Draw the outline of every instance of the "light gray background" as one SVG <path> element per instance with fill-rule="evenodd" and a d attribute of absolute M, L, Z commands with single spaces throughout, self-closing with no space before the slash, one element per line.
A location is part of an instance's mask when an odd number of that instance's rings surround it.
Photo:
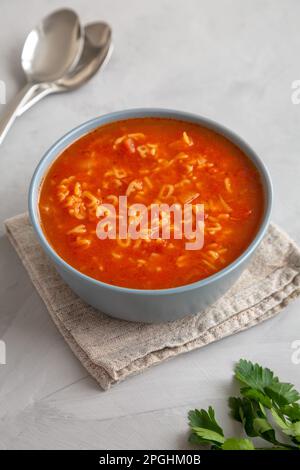
<path fill-rule="evenodd" d="M 41 17 L 57 7 L 72 6 L 81 16 L 83 21 L 107 20 L 113 27 L 115 50 L 110 64 L 87 85 L 74 93 L 49 97 L 19 119 L 0 148 L 0 209 L 1 213 L 0 262 L 0 337 L 7 343 L 7 365 L 0 365 L 0 448 L 112 448 L 177 449 L 186 447 L 187 430 L 186 415 L 189 408 L 215 406 L 218 418 L 229 435 L 240 431 L 227 416 L 226 396 L 236 391 L 232 378 L 232 366 L 241 356 L 257 361 L 274 369 L 282 378 L 293 382 L 300 388 L 300 365 L 291 363 L 292 341 L 300 338 L 300 304 L 297 300 L 275 319 L 253 329 L 155 367 L 139 376 L 134 377 L 106 392 L 102 392 L 77 361 L 58 333 L 16 255 L 4 235 L 2 220 L 26 210 L 27 191 L 32 172 L 46 149 L 66 131 L 94 116 L 119 109 L 141 106 L 162 106 L 194 112 L 214 119 L 234 130 L 249 142 L 268 165 L 274 182 L 275 194 L 273 220 L 286 229 L 293 238 L 300 242 L 299 172 L 300 168 L 300 106 L 291 103 L 291 82 L 300 78 L 300 36 L 299 29 L 300 3 L 296 0 L 108 0 L 71 1 L 46 0 L 0 0 L 0 79 L 6 82 L 8 100 L 14 95 L 24 82 L 19 63 L 20 52 L 25 35 Z M 4 111 L 4 105 L 0 105 L 0 113 Z"/>

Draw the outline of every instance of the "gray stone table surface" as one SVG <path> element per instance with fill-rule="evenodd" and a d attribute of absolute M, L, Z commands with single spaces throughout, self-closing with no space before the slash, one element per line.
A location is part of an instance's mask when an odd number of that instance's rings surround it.
<path fill-rule="evenodd" d="M 241 356 L 268 365 L 284 379 L 294 382 L 300 389 L 300 366 L 292 362 L 292 342 L 300 338 L 300 302 L 296 301 L 277 317 L 257 327 L 204 348 L 181 356 L 127 380 L 106 392 L 102 392 L 76 359 L 58 332 L 14 251 L 4 235 L 3 220 L 25 210 L 29 182 L 34 169 L 46 149 L 65 132 L 82 122 L 97 115 L 130 107 L 155 106 L 186 110 L 212 118 L 235 130 L 253 146 L 269 167 L 273 179 L 275 192 L 273 219 L 300 244 L 300 200 L 299 196 L 300 156 L 300 106 L 291 102 L 291 83 L 300 78 L 300 41 L 299 26 L 300 4 L 297 0 L 127 0 L 64 0 L 0 0 L 0 79 L 6 83 L 8 101 L 24 83 L 19 60 L 22 43 L 28 31 L 45 14 L 58 7 L 71 6 L 81 15 L 83 23 L 100 19 L 108 21 L 113 26 L 115 50 L 110 64 L 87 85 L 73 93 L 49 97 L 18 119 L 0 149 L 0 337 L 7 345 L 7 364 L 0 366 L 0 448 L 45 449 L 49 448 L 110 449 L 186 449 L 187 429 L 186 415 L 189 408 L 213 406 L 228 435 L 241 432 L 228 416 L 226 397 L 236 391 L 232 378 L 232 366 Z M 5 106 L 0 103 L 0 116 Z"/>

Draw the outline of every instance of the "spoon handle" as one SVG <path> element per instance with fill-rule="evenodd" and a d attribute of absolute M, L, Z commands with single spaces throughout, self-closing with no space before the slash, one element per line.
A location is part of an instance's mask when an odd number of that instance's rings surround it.
<path fill-rule="evenodd" d="M 18 107 L 17 112 L 17 116 L 19 117 L 20 116 L 43 98 L 48 95 L 57 91 L 53 84 L 49 83 L 44 83 L 37 87 L 33 93 L 26 98 L 22 103 L 22 105 Z"/>
<path fill-rule="evenodd" d="M 8 131 L 12 125 L 18 115 L 18 110 L 28 98 L 32 97 L 31 96 L 39 86 L 39 84 L 29 83 L 24 86 L 24 87 L 15 97 L 8 105 L 3 117 L 0 120 L 0 145 L 1 145 Z"/>

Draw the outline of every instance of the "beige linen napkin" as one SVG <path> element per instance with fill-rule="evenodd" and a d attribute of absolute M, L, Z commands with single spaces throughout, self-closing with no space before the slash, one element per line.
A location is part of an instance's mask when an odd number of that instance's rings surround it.
<path fill-rule="evenodd" d="M 272 225 L 248 267 L 239 280 L 226 295 L 205 311 L 173 322 L 153 325 L 123 321 L 111 318 L 89 306 L 76 296 L 58 275 L 55 269 L 40 247 L 29 221 L 27 213 L 10 219 L 5 222 L 8 236 L 28 272 L 35 287 L 45 303 L 54 322 L 74 353 L 103 389 L 107 389 L 113 384 L 145 369 L 177 355 L 200 347 L 253 326 L 272 317 L 282 310 L 289 302 L 300 294 L 300 250 L 283 231 Z"/>

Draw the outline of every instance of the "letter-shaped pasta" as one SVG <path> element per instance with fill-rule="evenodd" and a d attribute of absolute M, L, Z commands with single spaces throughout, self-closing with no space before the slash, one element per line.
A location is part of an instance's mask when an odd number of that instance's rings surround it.
<path fill-rule="evenodd" d="M 158 199 L 165 200 L 167 199 L 173 194 L 174 190 L 174 185 L 168 184 L 164 184 L 161 189 L 158 196 L 160 198 Z"/>
<path fill-rule="evenodd" d="M 139 191 L 143 189 L 143 185 L 142 181 L 137 180 L 133 180 L 128 186 L 126 192 L 126 196 L 128 197 L 131 193 L 135 191 Z"/>

